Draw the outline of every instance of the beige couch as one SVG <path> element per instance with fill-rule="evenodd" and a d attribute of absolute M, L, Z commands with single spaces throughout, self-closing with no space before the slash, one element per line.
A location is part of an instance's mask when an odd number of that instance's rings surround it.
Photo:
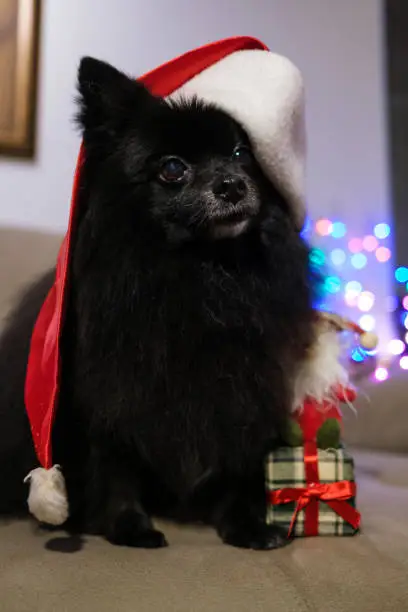
<path fill-rule="evenodd" d="M 408 451 L 408 414 L 406 406 L 408 378 L 400 374 L 390 382 L 368 390 L 372 401 L 360 400 L 358 420 L 348 413 L 346 421 L 347 439 L 360 450 L 355 452 L 359 490 L 358 503 L 363 516 L 363 533 L 355 538 L 319 538 L 299 540 L 284 550 L 265 553 L 238 550 L 222 545 L 211 530 L 164 526 L 171 546 L 157 552 L 115 548 L 98 538 L 86 538 L 81 542 L 67 540 L 63 533 L 43 533 L 30 522 L 0 522 L 0 612 L 274 612 L 408 612 L 408 459 L 402 454 Z M 0 317 L 6 313 L 18 288 L 54 260 L 61 237 L 3 229 L 0 233 Z"/>

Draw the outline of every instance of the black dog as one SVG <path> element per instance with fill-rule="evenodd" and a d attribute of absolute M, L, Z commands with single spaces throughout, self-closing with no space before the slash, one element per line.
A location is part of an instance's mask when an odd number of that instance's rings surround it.
<path fill-rule="evenodd" d="M 85 148 L 85 159 L 71 271 L 69 299 L 62 340 L 63 379 L 53 438 L 54 462 L 62 465 L 69 495 L 70 517 L 67 528 L 104 535 L 112 542 L 128 546 L 159 547 L 167 544 L 164 535 L 152 527 L 151 515 L 213 524 L 226 544 L 267 550 L 285 544 L 285 534 L 265 523 L 264 458 L 267 450 L 280 442 L 291 404 L 294 377 L 314 337 L 307 247 L 294 227 L 287 204 L 257 166 L 244 130 L 224 112 L 197 100 L 171 104 L 151 95 L 142 85 L 103 63 L 86 57 L 79 68 L 80 120 Z M 24 297 L 3 336 L 0 351 L 0 511 L 13 512 L 24 509 L 27 492 L 20 481 L 36 464 L 23 403 L 23 385 L 31 329 L 52 280 L 52 272 L 32 287 Z"/>

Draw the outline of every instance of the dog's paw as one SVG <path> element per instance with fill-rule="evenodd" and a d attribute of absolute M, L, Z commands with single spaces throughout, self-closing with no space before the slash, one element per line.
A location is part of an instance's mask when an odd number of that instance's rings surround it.
<path fill-rule="evenodd" d="M 123 513 L 118 516 L 107 531 L 106 536 L 108 540 L 115 545 L 142 548 L 162 548 L 168 545 L 167 541 L 163 533 L 151 527 L 146 525 L 146 518 L 137 513 L 128 511 Z"/>
<path fill-rule="evenodd" d="M 168 544 L 166 539 L 163 533 L 154 529 L 147 529 L 135 531 L 127 530 L 117 531 L 114 538 L 109 541 L 117 545 L 124 546 L 142 548 L 159 548 L 166 547 Z"/>
<path fill-rule="evenodd" d="M 233 526 L 225 527 L 220 534 L 224 543 L 236 547 L 257 550 L 271 550 L 283 547 L 290 543 L 291 539 L 287 538 L 287 532 L 277 527 L 259 523 L 245 526 Z"/>

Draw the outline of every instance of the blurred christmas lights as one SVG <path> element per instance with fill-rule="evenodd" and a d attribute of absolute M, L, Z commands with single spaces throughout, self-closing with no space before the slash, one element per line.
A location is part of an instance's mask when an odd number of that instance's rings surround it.
<path fill-rule="evenodd" d="M 322 236 L 327 236 L 331 234 L 333 229 L 333 225 L 332 222 L 327 219 L 321 219 L 316 222 L 316 232 Z"/>
<path fill-rule="evenodd" d="M 348 292 L 354 292 L 358 295 L 362 290 L 362 286 L 360 282 L 356 281 L 349 281 L 345 286 L 345 291 Z"/>
<path fill-rule="evenodd" d="M 375 255 L 378 261 L 378 262 L 383 263 L 388 262 L 391 257 L 391 252 L 389 248 L 385 247 L 380 247 L 375 251 Z"/>
<path fill-rule="evenodd" d="M 405 344 L 402 340 L 398 339 L 394 339 L 389 342 L 388 347 L 389 352 L 393 355 L 401 355 L 405 350 Z"/>
<path fill-rule="evenodd" d="M 347 231 L 347 228 L 345 224 L 337 221 L 332 224 L 331 236 L 336 239 L 338 239 L 342 238 L 346 235 Z"/>
<path fill-rule="evenodd" d="M 408 267 L 400 266 L 394 270 L 394 275 L 403 293 L 377 300 L 372 284 L 376 277 L 375 266 L 393 261 L 390 241 L 392 229 L 388 223 L 380 222 L 369 228 L 363 236 L 353 235 L 352 228 L 339 220 L 323 218 L 315 222 L 307 221 L 302 232 L 313 245 L 310 255 L 311 267 L 320 272 L 323 279 L 321 286 L 321 306 L 326 310 L 342 312 L 345 307 L 353 310 L 347 316 L 358 322 L 363 329 L 368 332 L 374 331 L 376 326 L 376 316 L 383 312 L 394 313 L 398 320 L 400 338 L 396 337 L 389 342 L 384 354 L 378 356 L 379 362 L 374 374 L 374 379 L 380 382 L 388 378 L 391 361 L 397 359 L 401 368 L 408 371 Z M 350 359 L 357 364 L 362 363 L 376 355 L 377 351 L 367 351 L 357 345 L 350 349 Z"/>
<path fill-rule="evenodd" d="M 379 239 L 385 239 L 390 235 L 391 229 L 389 225 L 385 223 L 378 223 L 374 228 L 374 235 Z"/>
<path fill-rule="evenodd" d="M 358 238 L 352 238 L 348 243 L 348 249 L 350 252 L 355 254 L 361 252 L 363 249 L 363 240 L 362 240 Z"/>
<path fill-rule="evenodd" d="M 371 310 L 373 308 L 375 300 L 375 297 L 373 293 L 367 291 L 363 291 L 359 296 L 357 301 L 357 305 L 360 311 L 367 312 Z"/>
<path fill-rule="evenodd" d="M 402 370 L 408 370 L 408 356 L 405 356 L 400 359 L 399 364 Z"/>
<path fill-rule="evenodd" d="M 374 317 L 373 316 L 369 314 L 365 314 L 359 318 L 359 324 L 362 329 L 367 332 L 374 331 L 376 322 Z"/>
<path fill-rule="evenodd" d="M 311 251 L 309 258 L 311 263 L 319 267 L 323 267 L 326 261 L 326 257 L 324 253 L 321 249 L 315 248 L 314 247 Z"/>
<path fill-rule="evenodd" d="M 375 370 L 375 379 L 380 382 L 382 382 L 388 379 L 389 375 L 389 373 L 387 369 L 385 367 L 381 366 Z"/>
<path fill-rule="evenodd" d="M 400 283 L 406 283 L 408 280 L 408 268 L 406 267 L 400 267 L 395 270 L 395 276 L 396 280 Z"/>
<path fill-rule="evenodd" d="M 344 300 L 347 306 L 351 307 L 355 307 L 357 305 L 358 299 L 358 294 L 351 292 L 345 293 Z"/>
<path fill-rule="evenodd" d="M 325 281 L 324 285 L 327 292 L 331 294 L 334 294 L 339 292 L 341 288 L 341 283 L 340 278 L 339 278 L 335 276 L 328 276 Z"/>
<path fill-rule="evenodd" d="M 346 261 L 347 257 L 345 251 L 341 249 L 335 249 L 330 253 L 330 258 L 332 262 L 335 266 L 342 266 Z"/>
<path fill-rule="evenodd" d="M 351 265 L 355 268 L 359 270 L 363 269 L 367 264 L 367 256 L 362 253 L 357 253 L 351 256 Z"/>
<path fill-rule="evenodd" d="M 367 235 L 363 240 L 363 248 L 368 252 L 372 252 L 376 250 L 378 246 L 378 241 L 376 237 L 371 235 Z"/>

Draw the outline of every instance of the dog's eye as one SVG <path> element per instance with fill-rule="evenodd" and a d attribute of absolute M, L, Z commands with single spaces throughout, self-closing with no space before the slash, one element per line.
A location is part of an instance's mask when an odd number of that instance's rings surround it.
<path fill-rule="evenodd" d="M 233 161 L 237 161 L 242 164 L 251 164 L 253 161 L 253 156 L 252 152 L 249 147 L 245 146 L 239 146 L 234 149 L 232 157 Z"/>
<path fill-rule="evenodd" d="M 176 157 L 172 157 L 165 160 L 162 164 L 160 168 L 159 175 L 160 179 L 165 182 L 179 182 L 183 180 L 187 175 L 188 169 L 185 163 L 180 159 Z"/>

